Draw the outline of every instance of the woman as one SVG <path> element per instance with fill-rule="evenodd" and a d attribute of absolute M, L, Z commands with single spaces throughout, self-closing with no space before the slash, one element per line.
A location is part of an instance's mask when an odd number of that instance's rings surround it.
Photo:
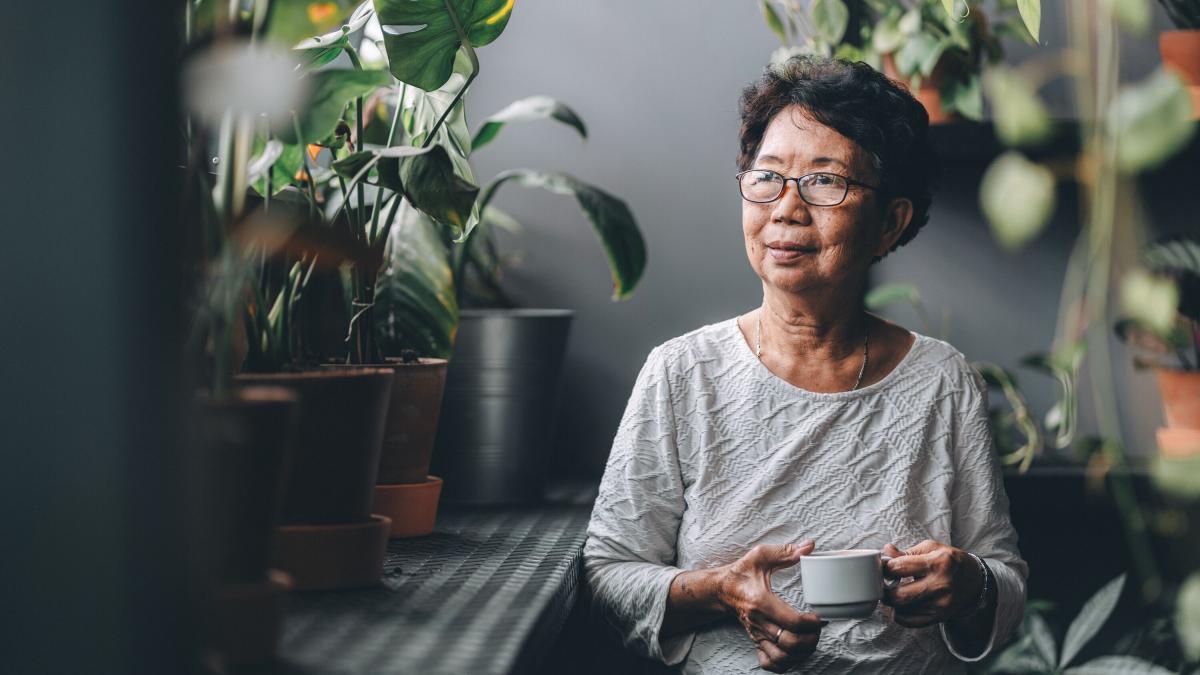
<path fill-rule="evenodd" d="M 687 673 L 778 672 L 954 672 L 990 653 L 1010 635 L 1023 616 L 1027 567 L 1020 557 L 987 421 L 986 389 L 962 355 L 947 343 L 911 332 L 863 310 L 869 266 L 915 236 L 927 220 L 937 163 L 927 138 L 927 113 L 907 92 L 864 64 L 798 57 L 772 69 L 743 93 L 739 184 L 746 254 L 764 289 L 762 305 L 744 315 L 688 333 L 653 349 L 642 369 L 619 427 L 593 512 L 584 554 L 585 573 L 595 601 L 630 649 Z M 891 556 L 884 574 L 905 581 L 885 591 L 884 606 L 868 619 L 827 622 L 806 609 L 797 564 L 803 554 L 847 548 L 875 548 Z"/>

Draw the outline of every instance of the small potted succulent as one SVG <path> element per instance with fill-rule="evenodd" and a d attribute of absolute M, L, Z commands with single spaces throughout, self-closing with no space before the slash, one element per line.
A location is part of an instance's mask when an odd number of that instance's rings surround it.
<path fill-rule="evenodd" d="M 1135 365 L 1155 369 L 1162 398 L 1166 425 L 1157 434 L 1160 451 L 1164 457 L 1180 458 L 1200 457 L 1200 241 L 1187 236 L 1173 235 L 1156 240 L 1145 248 L 1144 257 L 1148 273 L 1134 274 L 1128 278 L 1123 289 L 1123 304 L 1129 314 L 1115 324 L 1115 331 L 1124 341 L 1144 353 L 1135 358 Z"/>

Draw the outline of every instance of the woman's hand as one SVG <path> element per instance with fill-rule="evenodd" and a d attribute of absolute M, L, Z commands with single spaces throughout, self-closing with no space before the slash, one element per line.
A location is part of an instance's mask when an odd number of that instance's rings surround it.
<path fill-rule="evenodd" d="M 757 647 L 759 666 L 772 672 L 784 672 L 804 659 L 815 650 L 822 627 L 828 623 L 814 614 L 799 612 L 785 602 L 772 590 L 770 579 L 774 571 L 795 565 L 814 548 L 814 542 L 807 540 L 798 545 L 757 545 L 740 559 L 724 567 L 718 587 L 718 599 L 731 612 L 736 615 Z"/>
<path fill-rule="evenodd" d="M 884 567 L 885 576 L 894 579 L 912 577 L 914 581 L 886 588 L 882 602 L 894 608 L 894 619 L 899 625 L 915 628 L 923 627 L 969 615 L 977 605 L 984 581 L 979 565 L 965 551 L 931 540 L 927 540 L 903 552 L 890 543 L 884 547 L 883 554 L 893 557 Z"/>

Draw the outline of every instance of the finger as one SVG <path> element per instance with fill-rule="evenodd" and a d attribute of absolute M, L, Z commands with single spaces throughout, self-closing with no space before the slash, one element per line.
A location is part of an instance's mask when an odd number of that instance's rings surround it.
<path fill-rule="evenodd" d="M 796 659 L 790 656 L 777 645 L 769 641 L 759 642 L 757 648 L 760 654 L 759 659 L 760 666 L 767 670 L 780 673 L 785 672 Z"/>
<path fill-rule="evenodd" d="M 785 603 L 778 596 L 774 596 L 774 600 L 763 607 L 751 611 L 751 619 L 757 625 L 764 626 L 768 624 L 775 626 L 783 626 L 786 630 L 796 633 L 810 633 L 819 632 L 822 627 L 828 624 L 828 621 L 822 620 L 816 613 L 801 613 Z"/>
<path fill-rule="evenodd" d="M 757 642 L 761 639 L 765 639 L 789 653 L 796 652 L 807 653 L 815 649 L 820 636 L 820 629 L 829 622 L 821 620 L 812 631 L 794 632 L 768 620 L 764 620 L 753 625 L 751 632 L 751 639 Z"/>
<path fill-rule="evenodd" d="M 929 560 L 922 554 L 909 554 L 891 559 L 886 565 L 886 570 L 889 576 L 899 578 L 910 576 L 919 578 L 928 575 L 930 572 Z"/>
<path fill-rule="evenodd" d="M 932 552 L 944 547 L 944 545 L 936 541 L 927 539 L 905 550 L 903 554 L 910 555 L 919 555 Z"/>
<path fill-rule="evenodd" d="M 882 551 L 883 555 L 893 558 L 901 557 L 905 554 L 893 544 L 889 543 L 884 546 Z"/>
<path fill-rule="evenodd" d="M 925 603 L 935 601 L 948 594 L 948 586 L 939 580 L 932 577 L 927 577 L 920 580 L 894 587 L 885 589 L 883 600 L 887 604 L 902 610 Z"/>
<path fill-rule="evenodd" d="M 815 547 L 815 543 L 810 538 L 797 544 L 760 544 L 751 549 L 750 556 L 752 564 L 769 573 L 781 569 L 793 566 L 798 563 L 801 557 L 810 553 Z"/>

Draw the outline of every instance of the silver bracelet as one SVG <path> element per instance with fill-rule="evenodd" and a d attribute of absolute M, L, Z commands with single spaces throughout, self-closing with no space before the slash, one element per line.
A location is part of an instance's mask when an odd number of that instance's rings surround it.
<path fill-rule="evenodd" d="M 981 558 L 975 554 L 967 552 L 967 554 L 976 561 L 980 568 L 983 579 L 979 600 L 974 608 L 967 614 L 960 618 L 965 619 L 972 618 L 985 608 L 987 602 L 988 594 L 990 587 L 991 575 L 990 570 Z"/>

